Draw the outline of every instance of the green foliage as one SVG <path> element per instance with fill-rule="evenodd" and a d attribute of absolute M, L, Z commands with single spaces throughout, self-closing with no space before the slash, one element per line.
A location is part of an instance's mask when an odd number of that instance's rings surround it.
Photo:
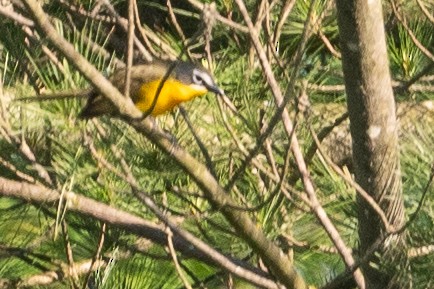
<path fill-rule="evenodd" d="M 430 62 L 429 61 L 422 51 L 415 45 L 410 35 L 402 25 L 398 25 L 390 36 L 389 47 L 390 52 L 391 68 L 396 74 L 396 77 L 407 80 L 412 77 Z M 410 23 L 409 27 L 413 33 L 417 36 L 418 41 L 425 47 L 430 47 L 434 42 L 434 38 L 431 32 L 432 24 L 427 21 L 421 20 L 417 20 Z"/>
<path fill-rule="evenodd" d="M 75 99 L 33 103 L 15 102 L 17 98 L 30 96 L 40 91 L 61 91 L 86 87 L 86 81 L 70 62 L 59 53 L 47 54 L 53 48 L 43 39 L 34 38 L 31 46 L 26 44 L 24 31 L 16 23 L 1 21 L 0 26 L 0 72 L 2 83 L 1 104 L 5 107 L 7 122 L 16 137 L 25 139 L 36 158 L 49 172 L 58 190 L 70 190 L 160 224 L 156 217 L 134 195 L 128 182 L 119 175 L 125 162 L 141 189 L 151 194 L 157 204 L 173 217 L 181 219 L 180 226 L 226 254 L 256 265 L 260 262 L 255 253 L 228 224 L 220 212 L 204 198 L 196 184 L 166 155 L 121 120 L 105 117 L 90 121 L 77 120 L 77 114 L 84 102 Z M 245 160 L 240 144 L 247 149 L 253 148 L 263 125 L 275 112 L 275 104 L 257 61 L 249 57 L 253 51 L 247 34 L 231 29 L 219 23 L 213 31 L 211 46 L 215 63 L 215 76 L 238 110 L 241 117 L 219 111 L 218 100 L 210 95 L 185 105 L 195 131 L 208 150 L 218 179 L 224 186 Z M 290 200 L 282 195 L 277 184 L 255 166 L 251 165 L 240 175 L 231 194 L 242 209 L 250 208 L 250 215 L 271 239 L 279 243 L 308 283 L 321 286 L 344 271 L 345 267 L 324 229 L 300 198 L 292 191 Z M 93 259 L 100 240 L 101 223 L 60 208 L 55 205 L 35 205 L 0 197 L 0 246 L 26 249 L 24 256 L 9 254 L 0 260 L 0 279 L 21 280 L 68 263 L 65 251 L 65 235 L 61 228 L 62 220 L 68 224 L 68 235 L 75 262 Z M 102 259 L 108 263 L 89 277 L 95 288 L 181 288 L 183 284 L 170 256 L 161 245 L 152 244 L 142 251 L 135 246 L 141 239 L 120 229 L 109 227 L 102 250 Z M 107 22 L 77 17 L 74 28 L 68 11 L 49 1 L 44 8 L 51 16 L 58 33 L 72 43 L 76 49 L 100 70 L 109 74 L 113 69 L 112 59 L 121 52 Z M 319 200 L 348 246 L 356 249 L 358 244 L 356 194 L 318 155 L 309 165 Z M 434 131 L 422 123 L 402 138 L 402 162 L 405 201 L 409 216 L 417 209 L 430 176 Z M 297 80 L 298 92 L 302 93 L 302 80 L 320 87 L 343 84 L 340 59 L 334 57 L 316 32 L 310 36 Z M 409 80 L 430 63 L 427 57 L 416 47 L 405 29 L 398 25 L 389 31 L 389 47 L 392 76 L 397 80 Z M 283 27 L 279 43 L 278 60 L 285 64 L 283 68 L 273 61 L 273 69 L 283 92 L 288 84 L 292 67 L 287 67 L 300 43 L 310 1 L 297 1 Z M 0 176 L 20 180 L 19 171 L 39 180 L 34 164 L 3 134 L 0 143 Z M 427 190 L 424 204 L 407 231 L 409 248 L 432 244 L 434 230 L 433 191 L 432 186 Z M 188 280 L 199 289 L 202 281 L 210 288 L 221 288 L 229 278 L 219 269 L 178 254 L 182 269 Z M 139 7 L 157 12 L 144 22 L 155 22 L 155 27 L 148 24 L 162 41 L 178 51 L 185 47 L 167 16 L 166 7 L 157 1 L 138 1 Z M 193 156 L 205 162 L 206 158 L 197 145 L 193 134 L 180 114 L 174 112 L 158 119 L 156 123 L 174 135 L 179 145 L 186 148 Z M 429 287 L 433 258 L 423 256 L 410 259 L 409 264 L 392 264 L 403 267 L 412 275 L 414 288 Z M 338 34 L 335 14 L 325 1 L 318 1 L 313 15 L 321 20 L 320 30 L 338 51 Z M 297 122 L 296 133 L 306 151 L 311 142 L 309 125 L 319 130 L 332 122 L 336 115 L 328 118 L 305 118 L 301 114 L 290 114 Z M 279 173 L 283 172 L 288 144 L 287 138 L 280 123 L 271 135 L 273 157 Z M 198 12 L 190 13 L 193 8 L 180 5 L 174 11 L 188 38 L 194 34 L 200 22 Z M 328 92 L 307 88 L 312 105 L 341 103 L 345 99 L 344 91 Z M 414 20 L 409 26 L 423 45 L 433 47 L 432 22 Z M 217 1 L 217 9 L 231 15 L 233 22 L 244 23 L 232 0 Z M 301 194 L 303 190 L 295 169 L 291 159 L 285 183 Z M 264 147 L 255 159 L 267 172 L 272 172 L 272 164 Z M 416 91 L 404 95 L 405 99 L 434 99 L 432 92 Z M 278 3 L 270 10 L 269 21 L 273 26 L 279 19 L 282 3 Z M 205 58 L 203 42 L 198 40 L 192 57 Z M 108 50 L 111 55 L 108 59 L 93 49 L 91 41 Z M 71 280 L 52 283 L 49 288 L 73 288 Z M 92 1 L 76 1 L 85 11 L 90 11 L 97 5 Z M 252 16 L 257 12 L 258 1 L 246 1 Z M 291 99 L 289 110 L 296 111 L 297 103 L 295 94 Z M 272 37 L 261 30 L 260 37 L 264 43 Z M 240 140 L 237 144 L 227 127 L 228 123 Z M 114 1 L 115 7 L 121 11 L 125 2 Z M 155 44 L 151 47 L 160 53 L 162 48 Z M 81 287 L 85 277 L 79 276 L 78 282 Z"/>

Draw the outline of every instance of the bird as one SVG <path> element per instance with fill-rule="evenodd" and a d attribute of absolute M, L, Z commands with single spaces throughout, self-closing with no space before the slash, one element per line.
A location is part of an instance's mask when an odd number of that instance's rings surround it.
<path fill-rule="evenodd" d="M 223 90 L 218 87 L 210 72 L 199 64 L 180 60 L 174 61 L 154 60 L 154 61 L 135 65 L 130 68 L 131 75 L 130 82 L 130 97 L 137 108 L 146 115 L 158 116 L 170 111 L 183 102 L 189 101 L 197 97 L 205 95 L 208 92 L 212 92 L 218 95 L 224 95 Z M 104 115 L 112 115 L 117 113 L 116 107 L 106 98 L 94 90 L 91 93 L 86 104 L 80 113 L 78 118 L 87 119 Z M 125 76 L 126 68 L 121 68 L 114 73 L 110 79 L 113 84 L 119 91 L 124 92 L 125 88 Z"/>

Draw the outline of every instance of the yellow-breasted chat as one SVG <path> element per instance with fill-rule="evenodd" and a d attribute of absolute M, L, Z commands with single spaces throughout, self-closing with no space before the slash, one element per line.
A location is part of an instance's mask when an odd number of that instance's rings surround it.
<path fill-rule="evenodd" d="M 136 65 L 131 67 L 130 96 L 133 102 L 138 109 L 146 114 L 157 116 L 171 110 L 181 103 L 191 100 L 196 97 L 201 96 L 210 91 L 223 96 L 223 91 L 218 87 L 210 73 L 200 65 L 189 62 L 177 61 L 173 62 L 169 61 L 156 60 L 148 63 Z M 90 96 L 86 105 L 80 114 L 80 118 L 89 118 L 106 114 L 112 114 L 116 113 L 116 109 L 112 103 L 104 97 L 93 91 Z M 125 88 L 125 67 L 116 71 L 111 78 L 113 85 L 123 92 Z"/>

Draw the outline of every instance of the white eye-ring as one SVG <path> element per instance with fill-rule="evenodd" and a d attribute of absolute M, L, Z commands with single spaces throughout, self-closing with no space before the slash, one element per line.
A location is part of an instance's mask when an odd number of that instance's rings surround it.
<path fill-rule="evenodd" d="M 207 73 L 203 71 L 197 69 L 193 69 L 193 72 L 192 77 L 193 83 L 204 86 L 208 87 L 214 84 L 214 82 L 211 76 Z"/>
<path fill-rule="evenodd" d="M 197 69 L 193 69 L 192 76 L 192 83 L 197 86 L 204 87 L 209 91 L 213 92 L 219 95 L 223 95 L 224 94 L 223 90 L 218 87 L 215 83 L 211 75 L 205 71 L 204 71 Z"/>
<path fill-rule="evenodd" d="M 199 70 L 195 69 L 193 71 L 192 79 L 194 84 L 203 85 L 204 79 L 203 81 L 202 74 Z"/>

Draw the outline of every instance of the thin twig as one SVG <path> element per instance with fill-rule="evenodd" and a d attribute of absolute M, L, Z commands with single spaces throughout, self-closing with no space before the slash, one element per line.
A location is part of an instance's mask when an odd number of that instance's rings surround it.
<path fill-rule="evenodd" d="M 234 274 L 240 277 L 240 271 L 246 271 L 239 266 L 233 267 L 232 264 L 226 258 L 219 254 L 211 247 L 207 243 L 202 242 L 187 231 L 182 230 L 177 226 L 170 221 L 159 209 L 153 201 L 148 195 L 143 192 L 137 192 L 135 193 L 144 204 L 162 221 L 174 232 L 181 236 L 192 244 L 196 248 L 207 253 L 211 257 L 219 263 L 225 265 L 224 267 Z M 242 278 L 249 278 L 244 280 L 246 280 L 255 284 L 269 288 L 278 288 L 277 284 L 251 272 L 247 271 Z"/>
<path fill-rule="evenodd" d="M 398 93 L 400 93 L 406 91 L 419 80 L 425 76 L 433 70 L 434 66 L 434 62 L 431 62 L 428 64 L 421 70 L 409 80 L 399 84 L 400 85 L 394 85 L 394 90 Z"/>
<path fill-rule="evenodd" d="M 292 10 L 296 2 L 296 0 L 286 0 L 284 5 L 278 18 L 279 20 L 276 25 L 275 28 L 274 32 L 273 45 L 277 45 L 278 40 L 279 41 L 283 26 Z"/>
<path fill-rule="evenodd" d="M 308 149 L 305 158 L 307 164 L 310 164 L 318 148 L 318 144 L 322 144 L 321 143 L 332 131 L 346 120 L 348 119 L 348 112 L 345 112 L 335 119 L 333 123 L 329 125 L 322 128 L 320 132 L 316 135 L 318 142 L 316 141 L 312 142 L 311 146 Z"/>
<path fill-rule="evenodd" d="M 318 32 L 317 32 L 319 36 L 323 42 L 326 47 L 332 55 L 339 59 L 341 59 L 341 53 L 335 49 L 326 36 L 321 30 L 321 28 L 319 28 Z"/>
<path fill-rule="evenodd" d="M 205 4 L 204 9 L 202 13 L 202 22 L 204 26 L 204 33 L 205 45 L 204 49 L 206 53 L 209 68 L 214 68 L 214 66 L 211 54 L 211 52 L 212 29 L 213 29 L 215 25 L 216 14 L 217 16 L 218 14 L 216 10 L 216 5 L 214 2 L 210 4 Z"/>
<path fill-rule="evenodd" d="M 398 232 L 398 233 L 401 232 L 409 227 L 409 226 L 416 218 L 418 214 L 422 208 L 426 197 L 430 187 L 433 182 L 434 178 L 434 163 L 432 163 L 431 166 L 431 170 L 430 175 L 423 191 L 422 194 L 421 198 L 415 211 L 410 215 L 409 219 L 406 223 Z"/>
<path fill-rule="evenodd" d="M 149 51 L 151 51 L 153 55 L 158 55 L 158 58 L 162 59 L 166 59 L 175 60 L 177 53 L 171 46 L 166 43 L 162 41 L 161 37 L 159 37 L 148 27 L 140 24 L 139 12 L 136 8 L 135 14 L 136 14 L 135 20 L 136 18 L 137 23 L 136 27 L 138 28 L 139 32 Z M 153 45 L 149 42 L 153 42 L 162 52 L 158 53 L 154 50 Z M 147 59 L 148 61 L 151 59 Z"/>
<path fill-rule="evenodd" d="M 0 164 L 5 168 L 12 172 L 13 174 L 21 179 L 26 181 L 30 183 L 38 183 L 38 181 L 36 179 L 29 175 L 19 170 L 18 170 L 16 166 L 10 162 L 6 160 L 2 157 L 0 155 Z"/>
<path fill-rule="evenodd" d="M 127 163 L 121 159 L 121 166 L 124 172 L 121 172 L 112 165 L 102 156 L 98 154 L 94 148 L 90 146 L 92 153 L 102 165 L 121 178 L 125 181 L 129 183 L 135 193 L 147 206 L 150 205 L 152 206 L 151 210 L 156 214 L 158 218 L 171 228 L 178 236 L 187 237 L 187 241 L 191 241 L 194 247 L 200 250 L 206 250 L 202 252 L 217 264 L 219 264 L 223 268 L 246 280 L 249 280 L 254 283 L 269 288 L 278 288 L 273 286 L 265 280 L 261 280 L 265 277 L 258 276 L 254 273 L 245 269 L 241 269 L 240 265 L 236 265 L 229 260 L 214 249 L 201 241 L 189 233 L 177 227 L 178 225 L 165 216 L 151 198 L 142 192 L 140 190 L 138 183 L 134 177 Z M 116 156 L 120 157 L 118 151 L 114 150 Z M 232 271 L 236 266 L 238 271 Z M 88 139 L 89 145 L 92 141 Z"/>
<path fill-rule="evenodd" d="M 62 230 L 64 239 L 65 251 L 67 258 L 68 263 L 70 270 L 70 274 L 72 277 L 72 282 L 74 289 L 79 289 L 79 287 L 77 283 L 78 279 L 78 275 L 76 270 L 76 266 L 74 261 L 73 254 L 69 237 L 68 229 L 67 224 L 65 219 L 63 219 L 61 223 Z"/>
<path fill-rule="evenodd" d="M 120 16 L 115 9 L 111 3 L 107 0 L 101 0 L 108 9 L 108 10 L 115 18 L 120 26 L 128 33 L 128 20 Z M 153 60 L 152 59 L 152 56 L 150 54 L 142 44 L 137 37 L 134 37 L 134 43 L 136 47 L 140 52 L 145 59 L 149 61 Z"/>
<path fill-rule="evenodd" d="M 245 33 L 247 33 L 249 32 L 248 28 L 240 24 L 218 14 L 217 13 L 216 18 L 217 20 L 221 22 L 227 26 Z M 188 0 L 189 3 L 193 6 L 202 11 L 203 11 L 204 7 L 205 4 L 202 3 L 196 0 Z"/>
<path fill-rule="evenodd" d="M 184 285 L 186 289 L 192 289 L 191 285 L 184 274 L 178 260 L 175 249 L 173 245 L 173 240 L 172 242 L 173 234 L 169 227 L 167 227 L 166 230 L 168 242 L 168 249 L 173 261 L 175 265 L 175 268 L 180 278 Z"/>
<path fill-rule="evenodd" d="M 431 15 L 432 11 L 430 12 L 425 6 L 422 2 L 421 0 L 416 0 L 417 3 L 420 8 L 424 14 L 428 19 L 430 22 L 434 24 L 434 18 L 432 14 Z"/>
<path fill-rule="evenodd" d="M 84 279 L 83 285 L 82 289 L 84 289 L 88 288 L 88 284 L 91 276 L 91 273 L 95 270 L 101 265 L 96 261 L 98 261 L 101 255 L 102 250 L 104 243 L 106 232 L 107 227 L 106 223 L 102 222 L 101 225 L 100 236 L 97 249 L 91 261 L 90 267 Z"/>
<path fill-rule="evenodd" d="M 272 132 L 281 119 L 284 123 L 285 131 L 290 138 L 293 133 L 292 124 L 286 106 L 294 89 L 298 72 L 298 68 L 301 62 L 305 45 L 306 46 L 308 37 L 311 33 L 311 17 L 309 17 L 305 24 L 301 42 L 293 58 L 292 64 L 290 65 L 293 69 L 288 86 L 287 91 L 284 97 L 276 80 L 273 73 L 265 51 L 262 46 L 246 8 L 242 0 L 234 0 L 236 1 L 245 20 L 248 25 L 250 32 L 250 36 L 256 50 L 265 75 L 270 88 L 274 96 L 277 107 L 276 111 L 272 117 L 263 133 L 258 136 L 256 145 L 250 152 L 248 156 L 233 175 L 224 189 L 229 190 L 234 185 L 238 177 L 242 175 L 251 161 L 260 150 L 264 141 Z M 310 7 L 309 16 L 312 12 L 312 10 L 315 3 L 311 3 Z"/>
<path fill-rule="evenodd" d="M 402 25 L 409 35 L 413 42 L 420 51 L 433 62 L 434 62 L 434 56 L 417 38 L 413 32 L 407 24 L 405 17 L 400 14 L 394 0 L 390 0 L 389 2 L 391 3 L 392 9 L 394 14 L 397 19 Z"/>
<path fill-rule="evenodd" d="M 64 7 L 75 16 L 77 16 L 81 18 L 89 18 L 94 20 L 103 22 L 111 24 L 115 24 L 116 22 L 116 18 L 105 15 L 97 15 L 96 16 L 95 11 L 90 12 L 86 10 L 81 8 L 81 6 L 78 6 L 71 3 L 71 1 L 63 0 L 56 0 L 56 2 L 60 4 Z M 98 6 L 104 5 L 103 1 L 98 1 Z"/>
<path fill-rule="evenodd" d="M 135 30 L 134 11 L 136 4 L 136 0 L 128 0 L 128 20 L 127 43 L 126 52 L 127 57 L 124 82 L 125 83 L 124 92 L 124 96 L 129 99 L 130 96 L 131 74 L 131 68 L 133 63 L 134 47 Z"/>
<path fill-rule="evenodd" d="M 327 155 L 323 150 L 319 140 L 317 136 L 312 127 L 310 127 L 310 131 L 317 148 L 321 155 L 329 166 L 348 184 L 356 190 L 359 194 L 371 207 L 378 215 L 382 222 L 386 232 L 393 233 L 398 230 L 392 225 L 389 222 L 386 215 L 379 205 L 361 186 L 351 179 L 335 164 L 333 162 Z"/>
<path fill-rule="evenodd" d="M 50 50 L 45 44 L 42 44 L 40 39 L 34 34 L 34 30 L 30 29 L 31 28 L 26 26 L 21 29 L 23 30 L 25 34 L 27 34 L 32 41 L 32 44 L 25 42 L 28 47 L 28 48 L 31 52 L 32 47 L 34 47 L 35 43 L 40 44 L 42 52 L 46 55 L 53 64 L 55 64 L 62 74 L 68 77 L 63 64 L 62 63 L 58 58 L 55 53 Z"/>
<path fill-rule="evenodd" d="M 288 113 L 285 107 L 293 90 L 296 77 L 296 73 L 302 58 L 302 52 L 307 41 L 308 36 L 312 34 L 312 29 L 309 16 L 305 25 L 301 43 L 297 52 L 294 56 L 292 64 L 295 68 L 292 75 L 285 97 L 283 97 L 279 87 L 273 75 L 271 68 L 253 25 L 243 1 L 241 0 L 235 0 L 246 23 L 249 28 L 250 35 L 253 42 L 271 90 L 278 106 L 277 110 L 271 121 L 266 133 L 270 133 L 272 129 L 277 123 L 278 119 L 282 118 L 286 134 L 288 135 L 291 146 L 306 192 L 309 197 L 313 211 L 338 250 L 346 265 L 351 267 L 355 261 L 350 251 L 341 237 L 339 233 L 325 212 L 316 196 L 314 187 L 311 180 L 297 139 L 293 133 L 293 126 Z M 356 282 L 361 289 L 365 288 L 364 278 L 360 270 L 355 270 L 354 275 Z M 316 1 L 311 1 L 308 16 L 312 13 Z M 265 134 L 261 134 L 257 143 L 264 141 L 264 137 L 260 138 Z"/>
<path fill-rule="evenodd" d="M 34 26 L 34 22 L 30 19 L 18 13 L 13 11 L 13 9 L 10 9 L 5 6 L 1 5 L 0 6 L 0 14 L 14 21 L 18 24 L 26 26 L 30 26 L 30 27 Z M 11 8 L 14 6 L 10 7 Z"/>
<path fill-rule="evenodd" d="M 408 249 L 407 254 L 408 257 L 411 258 L 418 258 L 433 254 L 434 250 L 434 245 L 424 245 L 426 246 L 415 247 Z"/>
<path fill-rule="evenodd" d="M 52 184 L 51 178 L 46 168 L 38 162 L 36 157 L 34 153 L 29 146 L 23 134 L 21 134 L 21 137 L 18 137 L 19 134 L 13 132 L 10 123 L 2 117 L 0 119 L 0 134 L 4 136 L 7 141 L 12 145 L 18 147 L 21 154 L 28 160 L 32 167 L 37 173 L 40 179 L 47 184 Z"/>
<path fill-rule="evenodd" d="M 167 0 L 166 2 L 166 6 L 167 6 L 170 19 L 175 28 L 183 43 L 184 44 L 186 43 L 186 39 L 185 35 L 180 26 L 176 18 L 176 16 L 174 12 L 173 13 L 173 8 L 171 2 L 171 0 Z"/>
<path fill-rule="evenodd" d="M 66 266 L 59 266 L 59 269 L 54 271 L 47 271 L 40 274 L 30 276 L 25 278 L 17 283 L 11 281 L 15 286 L 11 287 L 3 286 L 3 282 L 0 286 L 0 288 L 26 288 L 38 286 L 47 286 L 55 282 L 63 281 L 72 276 L 71 273 L 72 271 L 70 267 Z M 75 270 L 79 275 L 88 274 L 91 263 L 92 262 L 87 260 L 79 263 L 75 264 Z M 96 267 L 103 267 L 108 264 L 104 261 L 98 261 Z"/>
<path fill-rule="evenodd" d="M 42 94 L 34 96 L 17 98 L 13 100 L 15 101 L 30 102 L 49 101 L 56 100 L 60 100 L 74 98 L 85 98 L 90 97 L 90 95 L 95 92 L 94 91 L 91 87 L 87 89 L 74 90 L 68 91 L 64 91 L 52 93 Z"/>
<path fill-rule="evenodd" d="M 285 284 L 299 284 L 304 285 L 303 280 L 294 267 L 281 253 L 281 249 L 267 238 L 266 234 L 256 224 L 247 213 L 230 209 L 226 205 L 232 205 L 236 202 L 222 187 L 219 183 L 209 172 L 205 166 L 179 146 L 150 120 L 139 120 L 141 113 L 134 105 L 130 99 L 126 99 L 117 89 L 94 68 L 88 62 L 84 57 L 77 53 L 72 45 L 59 36 L 55 29 L 49 22 L 40 4 L 35 0 L 22 0 L 28 11 L 34 19 L 40 29 L 54 46 L 62 52 L 95 87 L 117 107 L 121 114 L 128 117 L 128 121 L 137 131 L 145 136 L 164 152 L 172 157 L 172 159 L 184 169 L 198 185 L 212 204 L 219 209 L 231 225 L 238 231 L 240 235 L 262 258 Z"/>
<path fill-rule="evenodd" d="M 125 63 L 120 59 L 113 53 L 111 53 L 94 41 L 88 37 L 88 35 L 83 34 L 81 30 L 75 27 L 74 19 L 68 15 L 68 19 L 71 25 L 64 25 L 64 29 L 71 33 L 78 34 L 76 35 L 90 46 L 91 51 L 103 57 L 104 60 L 109 61 L 114 63 L 116 68 L 121 68 L 125 67 Z M 116 26 L 109 23 L 111 25 L 111 29 L 105 32 L 105 41 L 108 41 L 111 37 L 115 30 Z"/>
<path fill-rule="evenodd" d="M 98 90 L 101 94 L 109 98 L 111 102 L 118 107 L 121 114 L 127 113 L 132 116 L 139 117 L 141 116 L 141 112 L 134 106 L 131 99 L 123 97 L 123 95 L 114 87 L 112 83 L 108 80 L 80 54 L 76 50 L 74 46 L 58 34 L 56 30 L 49 21 L 49 17 L 45 13 L 39 3 L 34 0 L 25 0 L 23 2 L 29 12 L 41 30 L 54 45 L 57 49 L 61 50 L 68 60 L 76 66 L 83 74 Z"/>
<path fill-rule="evenodd" d="M 164 59 L 163 55 L 161 55 L 165 53 L 157 53 L 150 41 L 149 37 L 147 35 L 145 27 L 142 24 L 140 18 L 140 14 L 138 9 L 138 5 L 135 5 L 134 9 L 135 17 L 134 16 L 136 29 L 137 30 L 148 51 L 149 51 L 151 55 L 156 56 L 160 59 Z M 161 42 L 162 43 L 160 39 L 156 38 Z M 161 46 L 160 49 L 164 49 Z M 171 53 L 166 53 L 169 54 Z"/>
<path fill-rule="evenodd" d="M 205 159 L 206 164 L 212 175 L 217 178 L 217 176 L 212 160 L 211 156 L 208 151 L 205 145 L 202 141 L 199 136 L 196 132 L 193 125 L 190 120 L 187 112 L 184 108 L 183 106 L 179 106 L 179 110 L 195 140 L 197 144 Z"/>
<path fill-rule="evenodd" d="M 166 245 L 167 241 L 167 236 L 164 231 L 164 227 L 108 205 L 80 195 L 70 191 L 65 194 L 64 197 L 69 211 L 74 211 L 98 220 L 140 236 L 144 237 L 162 245 Z M 188 233 L 188 240 L 178 234 L 175 229 L 176 238 L 173 239 L 175 248 L 188 256 L 192 256 L 207 263 L 217 265 L 232 273 L 257 285 L 267 288 L 277 288 L 277 285 L 271 280 L 267 278 L 265 273 L 244 262 L 224 255 L 192 235 Z M 59 192 L 40 185 L 35 185 L 6 179 L 0 176 L 0 195 L 22 199 L 28 202 L 42 204 L 45 206 L 50 206 L 54 203 L 59 201 L 60 196 Z"/>
<path fill-rule="evenodd" d="M 281 184 L 283 186 L 281 189 L 285 196 L 292 202 L 292 200 L 288 192 L 289 191 L 293 192 L 297 196 L 310 206 L 310 202 L 305 195 L 297 191 L 288 184 L 283 181 L 286 179 L 281 179 L 279 175 L 280 174 L 276 175 L 272 172 L 266 169 L 260 162 L 253 158 L 251 161 L 254 167 L 258 169 L 261 173 L 265 174 L 268 178 L 277 184 Z M 246 157 L 249 157 L 249 152 L 242 143 L 238 136 L 236 135 L 235 131 L 229 123 L 226 116 L 223 112 L 222 106 L 220 102 L 218 102 L 219 106 L 218 106 L 226 129 L 237 146 L 242 154 Z M 240 208 L 239 206 L 234 206 L 232 207 L 239 210 L 254 211 L 259 209 L 266 204 L 275 197 L 274 192 L 262 203 L 257 206 L 249 208 L 244 207 Z M 286 162 L 289 162 L 289 156 L 288 154 L 285 163 L 285 168 L 282 173 L 282 176 L 285 176 L 289 167 Z M 300 208 L 299 204 L 293 204 L 301 209 L 300 210 L 307 212 L 307 210 Z M 276 194 L 279 192 L 276 190 Z"/>

